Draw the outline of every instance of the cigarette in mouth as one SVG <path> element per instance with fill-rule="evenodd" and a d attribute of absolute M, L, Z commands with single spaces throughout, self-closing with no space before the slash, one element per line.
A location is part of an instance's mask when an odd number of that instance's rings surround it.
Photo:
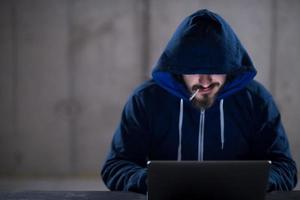
<path fill-rule="evenodd" d="M 196 95 L 199 91 L 199 89 L 197 89 L 189 99 L 191 101 Z"/>

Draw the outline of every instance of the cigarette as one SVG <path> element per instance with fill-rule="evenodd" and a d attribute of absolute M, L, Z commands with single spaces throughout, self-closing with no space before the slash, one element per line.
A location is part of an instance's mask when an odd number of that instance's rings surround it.
<path fill-rule="evenodd" d="M 199 89 L 197 89 L 189 99 L 191 101 L 196 95 L 199 91 Z"/>

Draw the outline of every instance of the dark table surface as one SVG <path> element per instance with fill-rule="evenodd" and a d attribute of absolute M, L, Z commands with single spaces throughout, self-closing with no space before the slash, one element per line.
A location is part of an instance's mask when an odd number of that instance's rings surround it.
<path fill-rule="evenodd" d="M 147 200 L 147 197 L 144 195 L 135 193 L 127 192 L 121 192 L 99 191 L 18 191 L 20 192 L 12 191 L 8 192 L 0 191 L 0 200 Z M 294 191 L 290 192 L 273 192 L 266 195 L 266 200 L 300 200 L 300 191 Z"/>

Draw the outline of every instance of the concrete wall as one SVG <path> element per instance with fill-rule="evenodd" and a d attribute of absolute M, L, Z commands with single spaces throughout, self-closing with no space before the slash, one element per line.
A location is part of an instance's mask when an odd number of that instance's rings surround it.
<path fill-rule="evenodd" d="M 300 18 L 300 2 L 296 0 L 290 0 L 285 2 L 279 0 L 276 6 L 276 20 L 277 22 L 274 28 L 275 32 L 274 37 L 274 43 L 273 45 L 275 49 L 272 55 L 274 56 L 272 62 L 274 70 L 270 72 L 271 76 L 275 78 L 271 80 L 274 86 L 273 92 L 278 102 L 279 108 L 282 112 L 283 119 L 285 123 L 285 127 L 288 133 L 293 154 L 298 166 L 298 171 L 300 166 L 300 122 L 300 105 L 299 107 L 300 99 L 300 86 L 299 82 L 300 68 L 299 60 L 300 52 L 300 40 L 298 34 L 300 31 L 300 23 L 296 20 Z"/>
<path fill-rule="evenodd" d="M 0 149 L 0 174 L 4 176 L 11 175 L 96 175 L 107 153 L 112 135 L 120 118 L 120 113 L 125 102 L 134 87 L 149 76 L 151 68 L 178 24 L 184 17 L 200 8 L 208 8 L 221 14 L 232 26 L 251 55 L 259 72 L 257 78 L 271 90 L 280 108 L 290 140 L 294 157 L 300 165 L 300 142 L 299 129 L 300 109 L 298 105 L 300 101 L 298 78 L 300 71 L 298 60 L 300 49 L 300 42 L 298 38 L 300 13 L 300 1 L 294 0 L 279 1 L 273 0 L 188 0 L 184 1 L 176 0 L 51 0 L 0 0 Z"/>

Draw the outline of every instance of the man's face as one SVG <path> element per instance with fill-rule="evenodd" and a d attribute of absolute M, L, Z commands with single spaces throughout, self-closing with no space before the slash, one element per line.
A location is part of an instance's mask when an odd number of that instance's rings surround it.
<path fill-rule="evenodd" d="M 189 74 L 187 75 L 183 75 L 183 79 L 185 83 L 187 88 L 191 94 L 191 95 L 194 94 L 199 88 L 199 90 L 193 99 L 192 102 L 195 106 L 201 109 L 205 109 L 209 107 L 213 104 L 216 97 L 218 93 L 223 86 L 226 80 L 226 75 L 224 74 Z"/>

